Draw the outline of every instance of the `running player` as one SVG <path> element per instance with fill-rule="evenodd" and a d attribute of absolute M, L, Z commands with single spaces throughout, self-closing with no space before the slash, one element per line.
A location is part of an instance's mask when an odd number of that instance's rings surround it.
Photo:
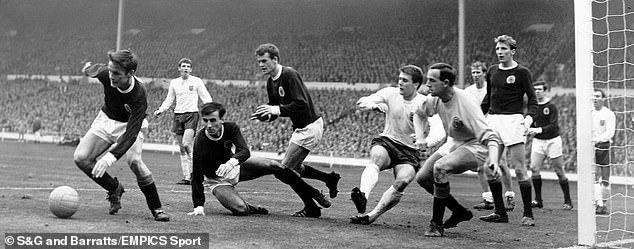
<path fill-rule="evenodd" d="M 351 198 L 360 215 L 353 216 L 350 222 L 358 224 L 371 224 L 382 214 L 396 205 L 400 200 L 405 189 L 413 179 L 419 167 L 418 147 L 411 137 L 415 132 L 412 120 L 414 109 L 428 97 L 417 92 L 423 82 L 423 70 L 414 65 L 407 65 L 399 68 L 398 87 L 386 87 L 371 95 L 360 98 L 357 102 L 358 109 L 362 111 L 375 111 L 386 113 L 385 126 L 383 132 L 373 139 L 369 163 L 365 168 L 361 176 L 360 185 L 352 189 Z M 394 174 L 394 180 L 392 184 L 383 194 L 377 205 L 371 212 L 365 214 L 368 197 L 378 181 L 379 172 L 387 169 L 392 169 Z M 426 144 L 430 147 L 444 139 L 444 131 L 439 119 L 435 116 L 435 122 L 430 122 L 432 127 L 436 127 L 435 132 L 430 132 L 433 136 L 427 136 Z"/>
<path fill-rule="evenodd" d="M 108 191 L 107 199 L 110 203 L 109 213 L 114 216 L 121 208 L 120 202 L 124 189 L 116 177 L 111 177 L 106 171 L 117 160 L 125 156 L 126 161 L 136 178 L 138 186 L 146 199 L 147 205 L 156 221 L 169 221 L 170 217 L 163 211 L 152 173 L 142 160 L 142 145 L 144 138 L 141 128 L 149 126 L 145 119 L 147 107 L 146 91 L 140 79 L 135 76 L 136 70 L 138 64 L 136 55 L 129 50 L 108 51 L 109 61 L 107 65 L 87 62 L 82 71 L 89 77 L 97 78 L 103 86 L 105 98 L 105 102 L 88 131 L 80 141 L 74 153 L 74 162 L 85 174 L 102 187 Z M 109 148 L 116 143 L 115 147 Z M 103 154 L 102 158 L 96 159 Z"/>
<path fill-rule="evenodd" d="M 304 159 L 318 144 L 322 137 L 324 126 L 323 119 L 319 116 L 306 87 L 298 72 L 292 68 L 280 64 L 280 56 L 279 49 L 273 44 L 267 43 L 259 45 L 255 52 L 256 61 L 262 73 L 269 76 L 266 86 L 268 97 L 268 103 L 257 107 L 250 119 L 272 122 L 279 117 L 289 117 L 292 123 L 293 133 L 281 164 L 286 168 L 289 168 L 299 173 L 302 177 L 319 180 L 325 183 L 329 190 L 330 198 L 336 197 L 338 192 L 337 187 L 341 175 L 334 172 L 326 173 L 312 167 L 303 164 Z M 305 207 L 293 215 L 297 217 L 320 217 L 322 210 L 309 198 L 302 196 Z M 322 207 L 329 207 L 331 203 L 320 194 L 312 197 L 319 202 Z"/>

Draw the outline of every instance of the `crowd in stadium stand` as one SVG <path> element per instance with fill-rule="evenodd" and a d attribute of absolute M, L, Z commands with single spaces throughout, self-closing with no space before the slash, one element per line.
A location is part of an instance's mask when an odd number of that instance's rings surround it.
<path fill-rule="evenodd" d="M 457 20 L 456 2 L 447 1 L 372 1 L 361 8 L 352 1 L 330 1 L 303 3 L 299 1 L 277 0 L 269 2 L 254 2 L 216 3 L 208 1 L 190 1 L 191 8 L 169 8 L 160 2 L 137 9 L 129 2 L 122 48 L 132 48 L 140 57 L 139 75 L 146 77 L 172 77 L 177 75 L 175 63 L 182 57 L 191 57 L 195 64 L 195 74 L 207 79 L 230 80 L 253 80 L 259 78 L 252 50 L 260 43 L 271 42 L 282 48 L 281 63 L 299 69 L 305 81 L 361 83 L 389 83 L 395 81 L 396 68 L 405 64 L 415 64 L 423 67 L 441 61 L 457 65 L 458 37 L 455 22 L 438 20 Z M 51 6 L 52 12 L 29 12 L 17 3 L 4 6 L 0 13 L 0 46 L 0 56 L 11 59 L 0 61 L 0 72 L 26 74 L 79 75 L 78 69 L 84 60 L 98 61 L 103 59 L 106 50 L 114 49 L 116 22 L 107 20 L 113 16 L 99 9 L 91 8 L 94 4 L 89 1 L 78 1 L 75 5 L 61 9 Z M 481 60 L 490 64 L 496 62 L 493 38 L 503 32 L 515 37 L 520 48 L 515 58 L 522 64 L 530 68 L 536 77 L 544 78 L 558 86 L 573 86 L 574 59 L 572 10 L 558 1 L 516 1 L 501 8 L 493 1 L 468 1 L 465 28 L 465 53 L 467 65 L 474 60 Z M 493 21 L 493 15 L 496 19 L 513 20 L 507 23 Z M 543 29 L 530 28 L 536 24 L 548 27 Z M 262 29 L 262 23 L 275 28 Z M 279 13 L 271 18 L 269 10 Z M 112 8 L 116 8 L 116 2 L 111 2 Z M 173 16 L 183 17 L 182 22 Z"/>
<path fill-rule="evenodd" d="M 6 131 L 17 132 L 30 124 L 36 115 L 40 115 L 43 126 L 42 134 L 69 137 L 78 137 L 85 133 L 102 104 L 101 85 L 97 84 L 60 83 L 41 80 L 1 80 L 0 85 L 4 91 L 0 92 L 0 104 L 3 108 L 0 118 L 0 124 Z M 337 89 L 312 89 L 314 101 L 324 118 L 326 125 L 323 142 L 313 152 L 320 155 L 362 158 L 369 156 L 370 142 L 373 137 L 382 131 L 384 117 L 379 113 L 355 112 L 355 101 L 373 91 L 367 90 Z M 263 86 L 222 86 L 208 82 L 207 87 L 214 100 L 226 104 L 231 110 L 224 119 L 237 122 L 242 128 L 245 138 L 253 150 L 261 151 L 282 152 L 288 144 L 290 124 L 289 119 L 277 119 L 273 124 L 250 120 L 250 115 L 258 105 L 268 101 Z M 576 131 L 575 98 L 573 94 L 554 95 L 552 102 L 560 108 L 559 124 L 564 146 L 563 151 L 566 170 L 574 172 L 576 168 Z M 633 127 L 629 126 L 628 112 L 623 112 L 625 98 L 612 98 L 609 105 L 617 115 L 617 130 L 614 141 L 613 163 L 622 164 L 626 161 L 625 145 L 634 143 Z M 150 125 L 146 141 L 157 143 L 173 143 L 173 135 L 170 131 L 172 115 L 163 115 L 159 117 L 147 116 Z M 162 88 L 148 88 L 149 113 L 158 108 L 166 94 L 166 90 Z M 615 171 L 624 170 L 624 167 L 614 167 Z"/>
<path fill-rule="evenodd" d="M 458 31 L 454 22 L 437 20 L 457 20 L 456 2 L 440 0 L 422 1 L 399 0 L 391 1 L 314 1 L 292 0 L 258 1 L 217 1 L 195 0 L 187 2 L 189 8 L 170 8 L 171 1 L 156 1 L 150 5 L 132 1 L 127 4 L 123 47 L 133 49 L 140 57 L 138 76 L 153 78 L 172 78 L 178 75 L 175 63 L 182 57 L 191 57 L 194 63 L 193 75 L 212 80 L 261 80 L 252 51 L 259 43 L 272 42 L 281 47 L 281 64 L 291 66 L 300 72 L 305 81 L 389 84 L 395 82 L 399 66 L 413 63 L 422 67 L 441 61 L 456 65 L 458 60 Z M 52 1 L 33 3 L 25 1 L 6 1 L 0 9 L 0 58 L 11 58 L 0 61 L 0 76 L 8 74 L 52 75 L 79 75 L 81 66 L 86 60 L 104 62 L 104 52 L 114 49 L 116 1 L 101 2 L 96 9 L 94 1 L 68 0 L 74 4 L 59 5 Z M 565 1 L 521 0 L 499 4 L 500 0 L 467 0 L 465 63 L 477 60 L 495 64 L 493 37 L 505 33 L 515 37 L 520 47 L 516 58 L 519 63 L 531 69 L 535 78 L 545 80 L 554 87 L 574 87 L 574 40 L 571 3 Z M 44 134 L 72 137 L 84 134 L 102 103 L 99 85 L 73 82 L 55 83 L 43 80 L 22 80 L 8 81 L 1 79 L 0 84 L 0 126 L 10 131 L 24 130 L 37 114 L 41 115 Z M 367 157 L 371 138 L 382 130 L 384 116 L 373 113 L 356 113 L 353 102 L 370 91 L 322 89 L 311 91 L 314 101 L 327 123 L 323 141 L 316 150 L 316 154 L 353 157 Z M 207 87 L 215 101 L 226 103 L 231 110 L 226 119 L 238 122 L 253 150 L 282 152 L 288 142 L 290 124 L 287 119 L 277 120 L 275 125 L 259 123 L 247 118 L 257 105 L 267 102 L 262 86 L 246 87 L 224 87 L 211 83 Z M 560 119 L 566 170 L 574 171 L 576 152 L 574 95 L 568 94 L 554 97 L 553 101 L 561 110 Z M 165 115 L 158 118 L 150 117 L 149 142 L 172 143 L 171 116 Z M 166 89 L 148 88 L 149 113 L 157 109 L 166 94 Z M 632 128 L 625 130 L 624 114 L 618 115 L 616 145 L 625 145 L 625 138 L 633 139 Z M 615 153 L 615 162 L 624 162 L 626 153 Z M 623 99 L 614 99 L 611 106 L 623 106 Z M 622 68 L 615 68 L 610 77 L 622 74 Z M 597 75 L 607 75 L 608 71 L 598 71 Z M 490 17 L 510 22 L 494 21 Z"/>

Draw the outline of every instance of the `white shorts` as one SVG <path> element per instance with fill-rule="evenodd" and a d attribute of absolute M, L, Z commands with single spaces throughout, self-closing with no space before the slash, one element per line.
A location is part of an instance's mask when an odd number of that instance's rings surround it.
<path fill-rule="evenodd" d="M 293 143 L 304 148 L 308 150 L 313 150 L 319 143 L 322 138 L 323 134 L 324 127 L 323 118 L 320 118 L 309 124 L 305 127 L 300 129 L 295 129 L 290 139 L 290 143 Z"/>
<path fill-rule="evenodd" d="M 118 139 L 126 130 L 127 122 L 122 122 L 111 119 L 102 111 L 100 110 L 97 116 L 92 123 L 90 128 L 88 132 L 90 132 L 107 141 L 111 143 L 115 143 Z M 149 124 L 145 118 L 142 124 L 142 129 L 148 128 Z M 143 133 L 141 130 L 136 138 L 144 139 Z"/>
<path fill-rule="evenodd" d="M 508 147 L 516 144 L 525 143 L 526 141 L 526 137 L 525 135 L 526 129 L 523 124 L 524 116 L 521 114 L 490 114 L 487 116 L 487 120 L 489 127 L 498 133 L 504 146 Z"/>
<path fill-rule="evenodd" d="M 219 177 L 206 178 L 205 182 L 204 180 L 204 185 L 208 188 L 210 192 L 214 192 L 213 191 L 216 187 L 224 185 L 225 186 L 235 186 L 238 184 L 239 180 L 240 165 L 238 165 L 227 175 L 230 175 L 229 178 Z"/>
<path fill-rule="evenodd" d="M 560 136 L 550 139 L 543 139 L 533 138 L 531 148 L 531 153 L 538 153 L 543 155 L 547 155 L 551 159 L 553 159 L 562 156 L 562 140 Z"/>

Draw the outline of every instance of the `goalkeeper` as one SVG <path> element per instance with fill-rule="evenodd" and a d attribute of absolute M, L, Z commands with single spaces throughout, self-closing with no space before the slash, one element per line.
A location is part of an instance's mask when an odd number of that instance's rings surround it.
<path fill-rule="evenodd" d="M 307 196 L 320 194 L 299 177 L 296 173 L 289 169 L 284 168 L 281 164 L 276 161 L 264 158 L 250 158 L 250 152 L 238 126 L 236 123 L 222 120 L 226 110 L 224 106 L 216 102 L 204 103 L 200 109 L 200 115 L 203 121 L 204 128 L 198 131 L 194 143 L 193 158 L 192 199 L 195 209 L 187 215 L 205 215 L 204 210 L 205 196 L 203 182 L 205 182 L 212 193 L 224 207 L 231 211 L 235 215 L 268 214 L 268 210 L 259 206 L 255 206 L 245 201 L 235 189 L 238 182 L 251 180 L 266 175 L 272 174 L 283 182 L 289 185 L 297 192 Z"/>

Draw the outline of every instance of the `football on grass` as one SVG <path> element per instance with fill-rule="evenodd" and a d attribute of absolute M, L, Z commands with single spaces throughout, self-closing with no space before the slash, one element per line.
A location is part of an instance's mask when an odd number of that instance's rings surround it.
<path fill-rule="evenodd" d="M 79 199 L 77 191 L 71 187 L 67 186 L 61 186 L 54 189 L 49 195 L 48 202 L 49 208 L 54 215 L 60 218 L 66 218 L 70 217 L 78 210 L 79 206 Z"/>

